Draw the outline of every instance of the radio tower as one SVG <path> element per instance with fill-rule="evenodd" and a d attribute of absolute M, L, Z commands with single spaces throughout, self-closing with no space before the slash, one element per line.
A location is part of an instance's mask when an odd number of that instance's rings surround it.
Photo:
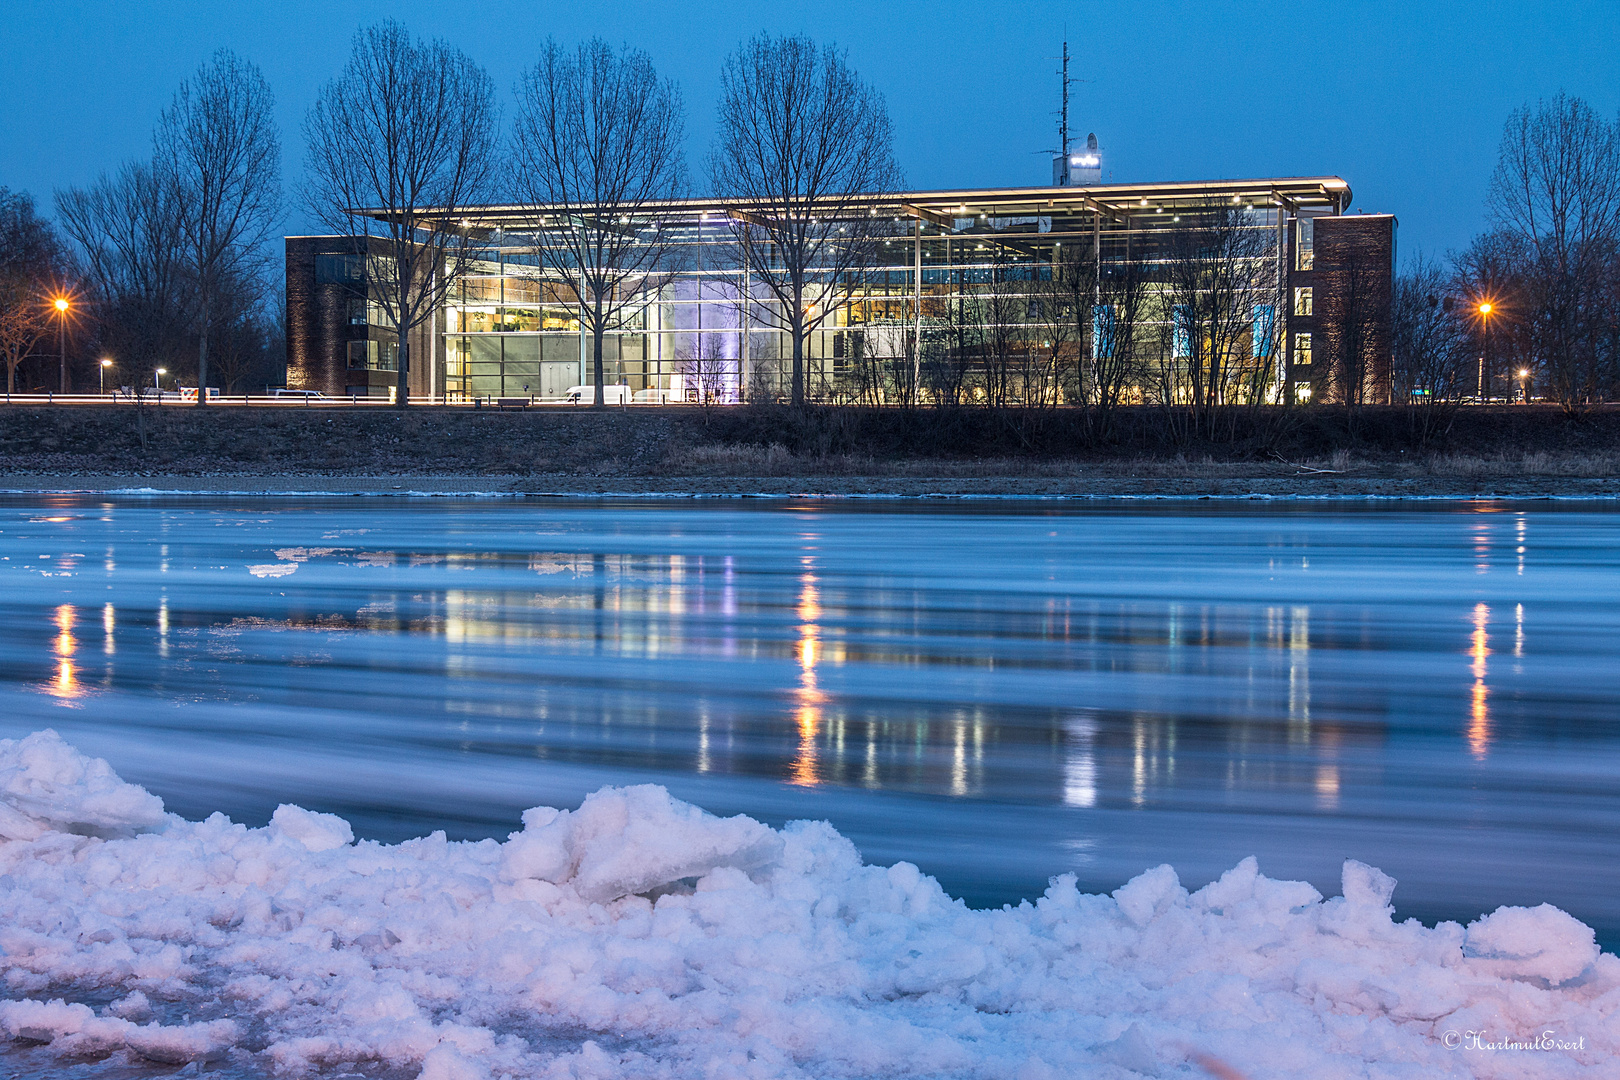
<path fill-rule="evenodd" d="M 1061 107 L 1059 123 L 1059 152 L 1066 160 L 1070 150 L 1070 141 L 1068 124 L 1069 106 L 1069 96 L 1071 80 L 1069 73 L 1070 54 L 1066 38 L 1063 43 L 1061 59 Z"/>
<path fill-rule="evenodd" d="M 1076 154 L 1072 151 L 1069 124 L 1070 89 L 1073 83 L 1090 81 L 1074 79 L 1070 74 L 1071 55 L 1066 38 L 1062 50 L 1060 68 L 1061 107 L 1058 113 L 1058 145 L 1052 152 L 1052 186 L 1087 186 L 1101 183 L 1101 153 L 1095 133 L 1087 135 L 1085 148 Z"/>

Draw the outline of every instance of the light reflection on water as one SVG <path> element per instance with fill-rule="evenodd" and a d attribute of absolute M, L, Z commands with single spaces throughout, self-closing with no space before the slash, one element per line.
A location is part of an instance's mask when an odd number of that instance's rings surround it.
<path fill-rule="evenodd" d="M 1331 892 L 1343 857 L 1363 858 L 1400 878 L 1403 912 L 1457 917 L 1502 903 L 1558 902 L 1612 935 L 1620 928 L 1620 870 L 1616 864 L 1620 561 L 1608 512 L 1493 507 L 935 508 L 896 504 L 760 506 L 217 500 L 0 502 L 0 735 L 51 725 L 193 817 L 218 809 L 253 822 L 287 799 L 352 817 L 361 833 L 394 840 L 443 826 L 456 836 L 505 834 L 529 804 L 571 804 L 602 783 L 658 782 L 716 811 L 830 819 L 876 860 L 911 859 L 979 903 L 1037 894 L 1050 874 L 1073 870 L 1089 888 L 1110 888 L 1147 866 L 1169 860 L 1195 885 L 1255 852 L 1272 875 L 1305 877 Z"/>

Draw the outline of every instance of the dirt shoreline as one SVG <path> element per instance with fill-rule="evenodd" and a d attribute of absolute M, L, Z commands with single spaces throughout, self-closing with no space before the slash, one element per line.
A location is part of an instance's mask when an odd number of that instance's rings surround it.
<path fill-rule="evenodd" d="M 1276 475 L 1232 468 L 1211 476 L 1207 465 L 1178 476 L 1160 466 L 1151 476 L 1106 469 L 1077 469 L 1065 475 L 966 476 L 934 475 L 832 475 L 688 476 L 582 475 L 575 473 L 485 474 L 425 473 L 378 474 L 306 473 L 216 473 L 203 475 L 170 473 L 0 472 L 0 494 L 15 495 L 73 493 L 277 494 L 402 495 L 408 494 L 459 495 L 730 497 L 751 496 L 1037 498 L 1242 498 L 1530 500 L 1547 499 L 1620 499 L 1620 478 L 1553 476 L 1452 476 L 1413 474 L 1395 470 L 1356 470 L 1338 474 Z"/>

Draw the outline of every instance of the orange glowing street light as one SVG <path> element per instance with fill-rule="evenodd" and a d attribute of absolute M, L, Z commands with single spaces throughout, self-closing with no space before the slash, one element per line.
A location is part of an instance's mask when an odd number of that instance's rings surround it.
<path fill-rule="evenodd" d="M 1479 363 L 1478 384 L 1478 401 L 1483 404 L 1486 394 L 1486 375 L 1487 359 L 1486 355 L 1489 351 L 1490 341 L 1490 317 L 1494 309 L 1494 303 L 1488 300 L 1482 300 L 1475 306 L 1484 325 L 1484 347 L 1481 352 Z"/>
<path fill-rule="evenodd" d="M 67 394 L 67 376 L 65 360 L 65 329 L 70 302 L 67 297 L 59 295 L 53 299 L 53 306 L 57 314 L 59 325 L 59 393 Z"/>

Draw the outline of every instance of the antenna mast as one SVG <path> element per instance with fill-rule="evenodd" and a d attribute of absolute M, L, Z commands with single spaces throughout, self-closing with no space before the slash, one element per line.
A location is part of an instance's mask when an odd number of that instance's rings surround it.
<path fill-rule="evenodd" d="M 1059 127 L 1059 151 L 1066 159 L 1070 150 L 1070 142 L 1068 122 L 1069 110 L 1069 96 L 1071 81 L 1069 73 L 1070 54 L 1066 38 L 1063 43 L 1061 62 L 1061 107 Z"/>

